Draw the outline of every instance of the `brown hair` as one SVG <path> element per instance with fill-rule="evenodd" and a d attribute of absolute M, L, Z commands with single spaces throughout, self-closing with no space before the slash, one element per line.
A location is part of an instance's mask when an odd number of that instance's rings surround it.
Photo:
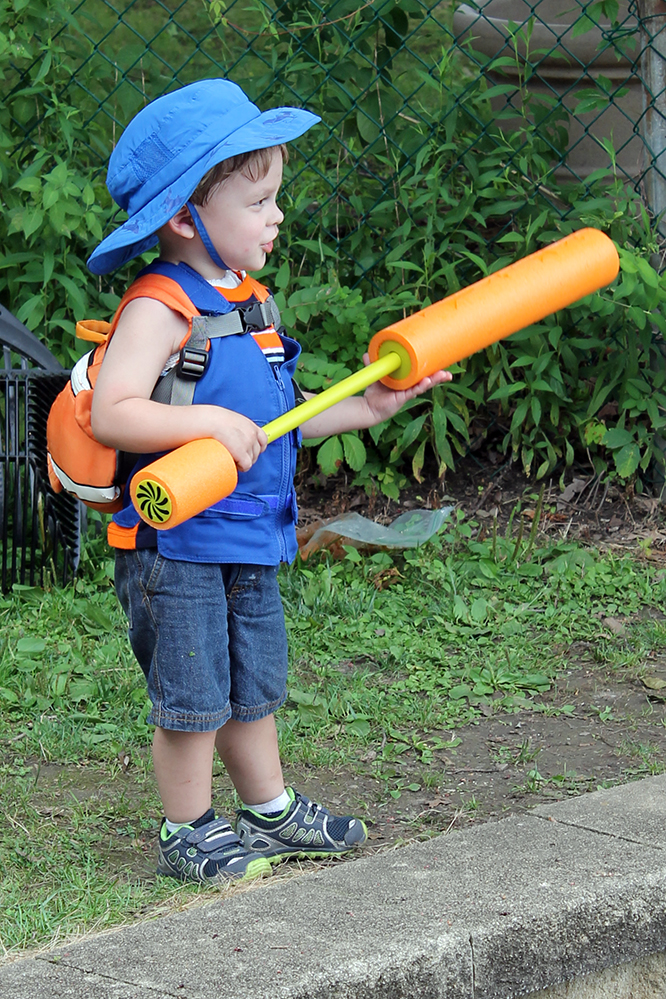
<path fill-rule="evenodd" d="M 272 160 L 272 154 L 276 149 L 280 152 L 284 163 L 288 162 L 288 150 L 285 144 L 277 145 L 239 154 L 224 160 L 214 166 L 205 174 L 192 195 L 190 200 L 197 205 L 204 205 L 214 189 L 225 181 L 235 172 L 244 172 L 247 177 L 254 182 L 263 179 L 267 174 L 270 168 Z"/>

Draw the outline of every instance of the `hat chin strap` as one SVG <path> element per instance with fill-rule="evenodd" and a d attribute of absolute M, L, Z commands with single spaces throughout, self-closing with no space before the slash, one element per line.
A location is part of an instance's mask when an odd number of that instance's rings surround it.
<path fill-rule="evenodd" d="M 207 251 L 213 262 L 223 270 L 231 270 L 228 266 L 222 259 L 218 253 L 201 219 L 195 206 L 191 201 L 187 201 L 186 206 L 189 210 L 196 229 Z"/>

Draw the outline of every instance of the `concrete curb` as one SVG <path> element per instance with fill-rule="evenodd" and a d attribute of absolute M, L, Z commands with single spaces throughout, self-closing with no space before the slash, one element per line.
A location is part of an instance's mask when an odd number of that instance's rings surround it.
<path fill-rule="evenodd" d="M 178 914 L 87 939 L 43 957 L 22 960 L 0 968 L 0 996 L 15 999 L 330 999 L 505 999 L 555 987 L 543 999 L 575 994 L 559 984 L 574 979 L 591 987 L 575 995 L 638 996 L 637 991 L 593 991 L 605 969 L 626 965 L 645 978 L 646 958 L 666 951 L 666 777 L 657 777 L 560 803 L 528 813 L 275 883 L 268 881 Z M 654 959 L 648 970 L 659 991 L 644 992 L 645 998 L 666 994 L 666 967 Z"/>

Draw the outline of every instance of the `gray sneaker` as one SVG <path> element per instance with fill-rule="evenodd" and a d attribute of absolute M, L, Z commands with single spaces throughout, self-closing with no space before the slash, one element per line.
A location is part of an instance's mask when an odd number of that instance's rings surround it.
<path fill-rule="evenodd" d="M 286 788 L 292 802 L 278 816 L 268 817 L 248 808 L 237 810 L 236 831 L 245 848 L 265 858 L 274 863 L 291 856 L 313 858 L 321 858 L 332 855 L 341 855 L 363 844 L 367 838 L 367 829 L 364 822 L 351 816 L 335 817 L 324 807 L 311 801 L 291 788 Z"/>
<path fill-rule="evenodd" d="M 252 879 L 271 873 L 271 865 L 266 859 L 248 851 L 225 820 L 216 818 L 212 808 L 192 825 L 185 825 L 169 834 L 164 820 L 159 835 L 158 873 L 185 881 L 220 884 L 232 879 Z"/>

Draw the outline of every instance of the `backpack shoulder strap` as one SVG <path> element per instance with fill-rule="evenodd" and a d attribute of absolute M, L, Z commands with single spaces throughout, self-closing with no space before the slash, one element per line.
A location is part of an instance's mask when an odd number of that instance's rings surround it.
<path fill-rule="evenodd" d="M 186 364 L 173 368 L 158 381 L 151 397 L 154 401 L 177 405 L 191 405 L 197 376 L 205 371 L 205 356 L 210 346 L 210 338 L 242 333 L 247 327 L 260 329 L 273 324 L 277 330 L 280 325 L 280 314 L 268 289 L 253 278 L 246 277 L 257 303 L 240 313 L 236 304 L 228 299 L 189 266 L 158 261 L 143 270 L 122 298 L 108 333 L 109 339 L 115 330 L 123 310 L 130 301 L 145 297 L 159 300 L 188 321 L 188 330 L 180 345 L 181 357 Z M 259 314 L 255 317 L 248 309 L 258 310 Z M 195 367 L 194 373 L 188 373 L 188 365 Z"/>
<path fill-rule="evenodd" d="M 130 302 L 140 298 L 149 298 L 158 300 L 184 318 L 188 324 L 188 330 L 181 343 L 181 351 L 193 338 L 193 320 L 201 314 L 179 282 L 162 274 L 154 273 L 142 273 L 133 283 L 122 298 L 114 316 L 108 336 L 108 340 L 113 335 L 124 309 Z M 168 404 L 191 405 L 195 384 L 179 377 L 176 368 L 172 368 L 166 375 L 158 380 L 151 396 L 152 400 Z M 204 338 L 203 348 L 207 348 L 207 342 Z"/>
<path fill-rule="evenodd" d="M 158 274 L 142 274 L 133 283 L 123 296 L 114 316 L 109 335 L 114 332 L 124 309 L 130 302 L 139 298 L 149 298 L 158 300 L 183 317 L 188 323 L 190 331 L 193 317 L 201 314 L 179 283 L 171 278 Z"/>
<path fill-rule="evenodd" d="M 248 275 L 247 280 L 248 280 L 252 291 L 254 295 L 260 303 L 264 303 L 271 295 L 269 289 L 253 278 Z"/>

